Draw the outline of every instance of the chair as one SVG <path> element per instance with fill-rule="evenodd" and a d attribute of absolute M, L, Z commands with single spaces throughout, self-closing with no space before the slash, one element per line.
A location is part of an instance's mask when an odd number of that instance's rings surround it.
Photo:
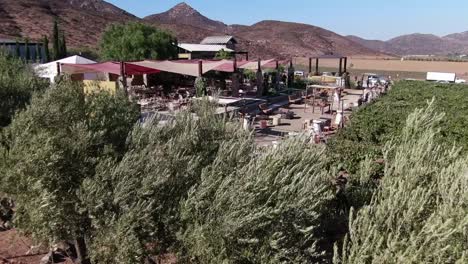
<path fill-rule="evenodd" d="M 268 107 L 269 106 L 265 103 L 263 103 L 258 106 L 261 112 L 266 115 L 271 115 L 273 113 L 273 109 Z"/>
<path fill-rule="evenodd" d="M 321 100 L 317 100 L 315 101 L 315 105 L 313 105 L 313 113 L 314 111 L 316 106 L 318 106 L 320 108 L 322 116 L 324 113 L 326 108 L 328 107 L 328 112 L 331 112 L 331 105 L 327 100 L 323 100 L 323 99 Z"/>
<path fill-rule="evenodd" d="M 290 95 L 289 97 L 288 95 L 288 100 L 290 105 L 293 104 L 300 104 L 302 102 L 302 98 L 296 95 Z"/>

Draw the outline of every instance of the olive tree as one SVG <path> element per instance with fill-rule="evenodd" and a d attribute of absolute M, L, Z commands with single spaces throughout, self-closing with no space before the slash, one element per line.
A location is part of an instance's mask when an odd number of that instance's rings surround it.
<path fill-rule="evenodd" d="M 246 139 L 235 142 L 226 142 L 220 150 L 214 163 L 203 171 L 201 183 L 193 187 L 186 201 L 182 205 L 182 212 L 185 229 L 179 236 L 188 257 L 199 263 L 314 263 L 326 260 L 324 248 L 327 215 L 332 219 L 334 212 L 335 190 L 325 167 L 323 148 L 307 145 L 301 138 L 284 142 L 276 148 L 256 149 L 252 141 Z"/>
<path fill-rule="evenodd" d="M 100 45 L 101 47 L 101 58 L 109 60 L 118 60 L 122 61 L 129 60 L 160 59 L 168 59 L 177 57 L 177 39 L 167 32 L 145 24 L 134 22 L 130 23 L 124 24 L 113 24 L 103 34 Z"/>
<path fill-rule="evenodd" d="M 29 102 L 34 93 L 44 91 L 48 86 L 47 82 L 44 81 L 35 76 L 32 68 L 21 60 L 13 56 L 6 51 L 0 50 L 0 127 L 4 127 L 10 124 L 11 120 L 15 113 L 17 111 L 24 108 Z"/>
<path fill-rule="evenodd" d="M 106 93 L 102 93 L 85 96 L 82 86 L 70 82 L 64 81 L 46 91 L 43 95 L 34 96 L 29 106 L 15 117 L 11 125 L 4 130 L 5 144 L 1 151 L 2 190 L 15 200 L 16 208 L 14 224 L 22 232 L 30 235 L 37 241 L 50 245 L 63 241 L 74 241 L 79 256 L 85 264 L 87 244 L 92 238 L 91 220 L 86 205 L 81 198 L 83 180 L 94 177 L 96 166 L 100 159 L 110 158 L 119 159 L 123 154 L 127 135 L 133 126 L 139 115 L 138 109 L 123 96 L 113 96 Z"/>
<path fill-rule="evenodd" d="M 176 248 L 178 244 L 176 234 L 181 229 L 180 216 L 180 202 L 187 197 L 189 189 L 200 181 L 203 168 L 212 164 L 225 141 L 236 141 L 248 136 L 240 129 L 238 124 L 226 122 L 225 117 L 214 115 L 214 107 L 210 102 L 201 101 L 194 106 L 195 117 L 192 112 L 183 112 L 164 124 L 157 117 L 135 127 L 128 139 L 128 149 L 121 160 L 111 159 L 103 160 L 97 168 L 96 177 L 87 179 L 84 183 L 85 191 L 83 195 L 93 219 L 91 223 L 98 231 L 95 235 L 91 253 L 94 261 L 107 263 L 141 263 L 145 258 L 165 253 Z"/>
<path fill-rule="evenodd" d="M 433 102 L 427 108 L 419 109 L 409 116 L 401 135 L 389 141 L 384 148 L 385 165 L 384 174 L 369 204 L 358 210 L 351 210 L 349 223 L 350 229 L 343 243 L 335 247 L 334 263 L 468 263 L 468 184 L 467 169 L 468 159 L 461 155 L 458 148 L 448 148 L 442 144 L 438 144 L 436 139 L 440 133 L 439 125 L 444 115 L 435 113 Z M 370 173 L 364 169 L 372 166 L 362 166 L 360 182 L 368 182 Z"/>

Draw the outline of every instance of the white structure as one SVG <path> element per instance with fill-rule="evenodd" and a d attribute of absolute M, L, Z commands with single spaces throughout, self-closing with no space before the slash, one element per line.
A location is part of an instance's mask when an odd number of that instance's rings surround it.
<path fill-rule="evenodd" d="M 57 63 L 78 64 L 92 64 L 97 62 L 85 58 L 80 56 L 75 55 L 75 56 L 68 57 L 63 59 L 51 62 L 44 64 L 35 65 L 34 69 L 36 73 L 39 77 L 49 79 L 51 83 L 54 83 L 55 78 L 58 74 L 58 67 Z M 97 74 L 93 73 L 84 73 L 84 80 L 97 80 L 98 78 Z"/>
<path fill-rule="evenodd" d="M 455 73 L 451 73 L 433 72 L 428 72 L 427 75 L 426 79 L 427 81 L 446 82 L 455 82 L 456 80 L 456 75 Z"/>
<path fill-rule="evenodd" d="M 234 52 L 233 50 L 228 48 L 224 45 L 217 45 L 199 44 L 195 44 L 182 43 L 178 44 L 179 49 L 180 48 L 190 52 L 218 52 L 222 50 L 223 50 L 227 52 Z"/>

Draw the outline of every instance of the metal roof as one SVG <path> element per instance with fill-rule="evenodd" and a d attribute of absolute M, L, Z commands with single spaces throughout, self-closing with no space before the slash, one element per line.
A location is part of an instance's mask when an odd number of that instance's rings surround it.
<path fill-rule="evenodd" d="M 322 55 L 314 56 L 311 58 L 316 59 L 337 59 L 346 58 L 346 56 L 339 54 L 326 54 Z"/>
<path fill-rule="evenodd" d="M 227 44 L 227 43 L 232 40 L 236 45 L 237 42 L 233 36 L 229 36 L 228 35 L 224 36 L 210 36 L 201 41 L 201 44 Z"/>
<path fill-rule="evenodd" d="M 15 44 L 17 41 L 17 40 L 2 38 L 0 38 L 0 44 Z M 33 41 L 29 41 L 29 45 L 32 45 L 41 44 L 41 43 Z M 18 40 L 19 45 L 20 44 L 25 44 L 25 41 L 23 40 Z"/>
<path fill-rule="evenodd" d="M 0 43 L 7 43 L 5 44 L 10 43 L 16 43 L 16 40 L 1 38 L 0 39 Z"/>
<path fill-rule="evenodd" d="M 211 45 L 197 44 L 193 44 L 181 43 L 177 45 L 179 46 L 178 47 L 188 51 L 191 52 L 217 52 L 221 50 L 223 50 L 229 52 L 235 52 L 223 45 Z"/>

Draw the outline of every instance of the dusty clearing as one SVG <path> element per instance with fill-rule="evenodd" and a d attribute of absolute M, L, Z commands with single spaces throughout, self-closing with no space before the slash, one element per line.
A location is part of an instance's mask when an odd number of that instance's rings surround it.
<path fill-rule="evenodd" d="M 437 61 L 433 62 L 429 61 L 403 61 L 394 59 L 392 60 L 376 59 L 348 58 L 348 67 L 349 71 L 360 70 L 394 72 L 416 72 L 423 73 L 431 71 L 442 72 L 454 72 L 460 77 L 468 77 L 468 62 L 453 62 Z M 330 67 L 338 68 L 338 61 L 330 59 L 323 59 L 319 62 L 321 67 L 332 68 Z M 308 58 L 295 58 L 295 64 L 308 65 Z"/>

